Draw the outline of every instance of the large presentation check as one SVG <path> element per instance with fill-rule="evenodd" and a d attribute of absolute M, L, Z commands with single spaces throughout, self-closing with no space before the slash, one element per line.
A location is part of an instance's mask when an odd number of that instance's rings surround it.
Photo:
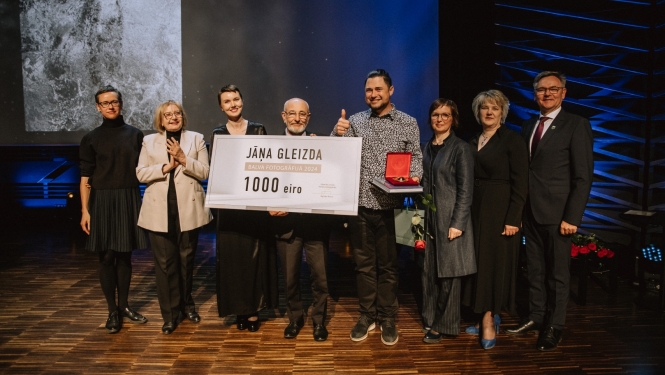
<path fill-rule="evenodd" d="M 243 136 L 215 135 L 211 166 L 206 198 L 206 207 L 232 209 L 267 211 L 277 211 L 347 215 L 357 215 L 362 139 L 358 138 L 291 136 Z"/>

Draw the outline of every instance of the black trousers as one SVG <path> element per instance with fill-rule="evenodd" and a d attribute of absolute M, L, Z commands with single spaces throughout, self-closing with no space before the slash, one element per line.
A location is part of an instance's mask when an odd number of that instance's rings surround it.
<path fill-rule="evenodd" d="M 396 241 L 395 233 L 394 214 L 393 210 L 374 210 L 363 207 L 359 207 L 357 216 L 350 217 L 350 237 L 356 269 L 356 279 L 360 313 L 381 320 L 395 317 L 399 307 L 397 298 L 398 278 L 398 256 L 395 245 Z"/>
<path fill-rule="evenodd" d="M 313 297 L 311 314 L 312 324 L 324 324 L 327 310 L 328 288 L 326 271 L 328 252 L 328 235 L 323 238 L 308 238 L 308 233 L 299 233 L 289 240 L 277 239 L 276 246 L 278 251 L 285 280 L 286 302 L 287 312 L 290 322 L 296 322 L 304 318 L 304 310 L 301 298 L 300 275 L 303 248 L 310 271 L 310 279 Z"/>
<path fill-rule="evenodd" d="M 422 286 L 423 296 L 422 315 L 425 325 L 431 327 L 434 331 L 448 335 L 457 336 L 460 330 L 461 316 L 460 308 L 461 302 L 461 277 L 452 277 L 444 278 L 438 277 L 437 256 L 433 248 L 424 253 L 424 258 L 422 276 Z"/>
<path fill-rule="evenodd" d="M 526 238 L 526 248 L 527 274 L 529 282 L 529 319 L 539 323 L 544 323 L 558 329 L 564 329 L 566 313 L 570 290 L 570 260 L 571 236 L 564 236 L 560 234 L 560 224 L 552 225 L 541 225 L 536 222 L 529 207 L 526 207 L 526 219 L 523 225 Z"/>
<path fill-rule="evenodd" d="M 189 231 L 172 233 L 148 232 L 154 257 L 157 292 L 161 313 L 165 322 L 175 322 L 180 313 L 195 312 L 195 304 L 192 297 L 192 285 L 195 253 L 198 243 L 199 228 Z"/>

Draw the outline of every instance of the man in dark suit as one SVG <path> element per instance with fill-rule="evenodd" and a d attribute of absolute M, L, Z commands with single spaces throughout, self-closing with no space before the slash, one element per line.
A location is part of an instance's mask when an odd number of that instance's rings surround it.
<path fill-rule="evenodd" d="M 564 111 L 560 106 L 566 94 L 566 77 L 559 72 L 545 71 L 537 75 L 534 80 L 534 98 L 540 109 L 540 116 L 526 121 L 522 126 L 522 134 L 530 149 L 531 158 L 529 170 L 528 198 L 525 208 L 523 227 L 526 238 L 527 273 L 529 282 L 529 317 L 518 326 L 506 331 L 511 334 L 521 334 L 533 331 L 541 331 L 536 346 L 539 351 L 554 350 L 562 339 L 569 293 L 571 236 L 580 225 L 591 187 L 593 176 L 593 137 L 589 121 L 582 117 Z"/>
<path fill-rule="evenodd" d="M 313 336 L 316 341 L 325 341 L 328 336 L 325 321 L 327 307 L 328 289 L 326 273 L 328 246 L 330 228 L 324 215 L 291 213 L 270 211 L 273 217 L 273 227 L 276 237 L 276 245 L 280 258 L 285 281 L 286 302 L 287 312 L 290 322 L 284 331 L 284 338 L 295 338 L 304 324 L 304 312 L 300 290 L 300 273 L 303 247 L 310 272 L 310 276 L 313 299 L 312 304 L 311 317 L 314 328 Z M 303 100 L 296 97 L 285 102 L 282 118 L 286 126 L 285 136 L 308 136 L 315 135 L 305 131 L 310 118 L 309 105 Z"/>

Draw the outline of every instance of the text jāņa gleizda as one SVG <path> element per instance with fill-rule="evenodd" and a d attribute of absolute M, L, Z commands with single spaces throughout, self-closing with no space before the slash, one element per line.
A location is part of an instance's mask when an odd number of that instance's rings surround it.
<path fill-rule="evenodd" d="M 245 171 L 264 172 L 301 173 L 321 173 L 321 164 L 316 164 L 302 163 L 294 164 L 286 162 L 287 160 L 310 161 L 322 160 L 322 153 L 320 149 L 304 148 L 279 148 L 275 150 L 269 148 L 251 147 L 248 151 L 246 159 L 253 159 L 258 161 L 249 161 L 245 163 Z M 280 182 L 278 177 L 258 177 L 246 176 L 244 180 L 246 192 L 269 192 L 276 193 L 280 190 L 287 194 L 301 194 L 304 189 L 300 186 L 286 185 L 280 188 Z M 263 162 L 267 160 L 279 160 L 285 162 L 279 163 L 275 163 Z"/>

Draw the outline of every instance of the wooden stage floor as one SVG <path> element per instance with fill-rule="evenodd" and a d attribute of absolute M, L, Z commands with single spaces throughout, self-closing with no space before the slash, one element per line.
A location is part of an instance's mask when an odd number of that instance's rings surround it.
<path fill-rule="evenodd" d="M 410 267 L 407 254 L 402 254 L 398 343 L 390 348 L 382 344 L 379 330 L 374 330 L 364 342 L 353 343 L 348 336 L 358 316 L 352 263 L 344 231 L 337 229 L 331 242 L 329 277 L 331 296 L 328 315 L 329 340 L 321 343 L 313 341 L 310 321 L 295 340 L 283 339 L 283 331 L 287 324 L 283 297 L 278 310 L 261 312 L 263 324 L 258 332 L 238 331 L 233 324 L 234 317 L 220 318 L 216 312 L 214 235 L 210 229 L 203 231 L 196 260 L 194 297 L 203 319 L 198 325 L 185 320 L 172 335 L 163 335 L 156 293 L 152 256 L 149 250 L 135 252 L 130 304 L 150 320 L 146 325 L 125 324 L 119 334 L 107 334 L 103 326 L 107 317 L 106 306 L 98 283 L 96 257 L 82 248 L 81 237 L 55 224 L 48 229 L 40 225 L 3 232 L 0 241 L 0 373 L 15 374 L 157 374 L 162 373 L 203 374 L 252 374 L 275 373 L 341 374 L 350 373 L 379 374 L 624 374 L 665 374 L 665 332 L 663 314 L 634 304 L 635 290 L 627 281 L 621 281 L 618 295 L 613 299 L 591 281 L 587 306 L 579 306 L 571 300 L 568 310 L 568 323 L 559 349 L 545 354 L 535 350 L 535 335 L 513 338 L 501 332 L 496 348 L 486 351 L 480 348 L 477 338 L 463 334 L 438 344 L 424 344 L 416 302 L 410 291 Z M 519 318 L 504 314 L 504 323 L 515 324 Z M 303 292 L 308 291 L 306 271 L 303 275 Z M 307 304 L 312 294 L 306 293 Z M 469 319 L 463 325 L 474 323 Z"/>

